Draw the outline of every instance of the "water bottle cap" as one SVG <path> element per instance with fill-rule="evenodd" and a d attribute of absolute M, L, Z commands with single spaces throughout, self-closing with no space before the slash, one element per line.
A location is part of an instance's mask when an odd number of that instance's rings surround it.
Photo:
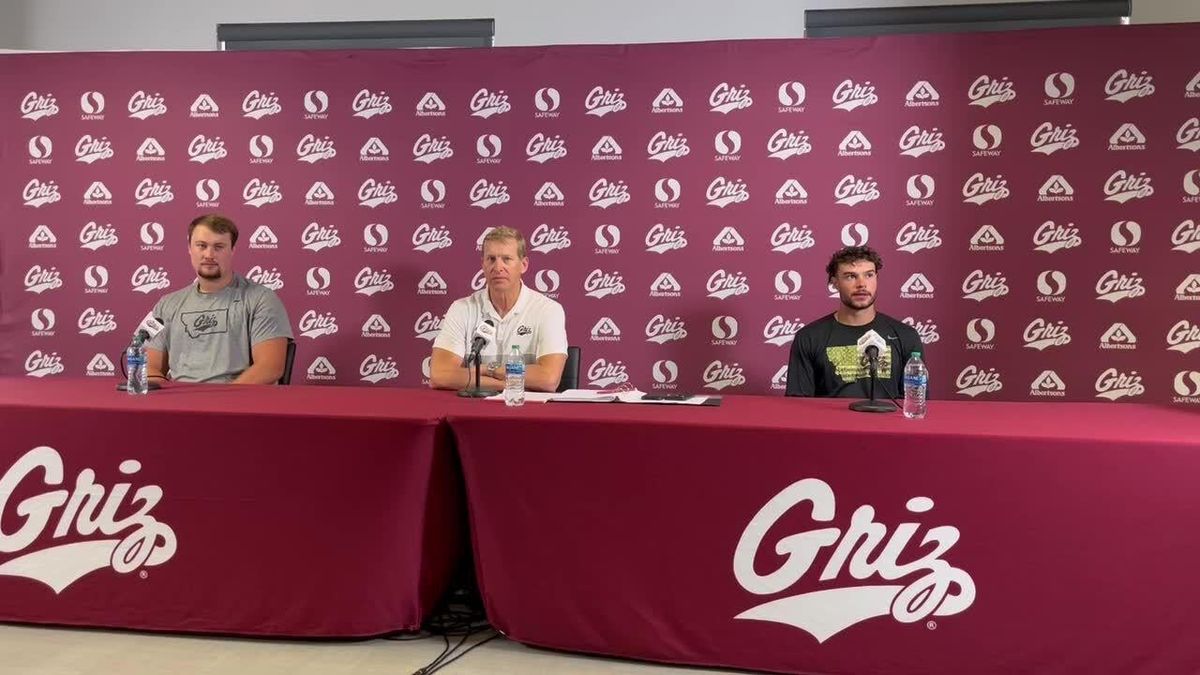
<path fill-rule="evenodd" d="M 912 351 L 910 355 L 911 357 L 915 357 L 919 358 L 920 356 L 920 352 L 916 351 Z"/>

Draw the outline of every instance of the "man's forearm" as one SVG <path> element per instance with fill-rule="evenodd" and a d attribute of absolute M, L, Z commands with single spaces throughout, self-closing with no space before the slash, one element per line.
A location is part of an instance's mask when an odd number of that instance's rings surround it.
<path fill-rule="evenodd" d="M 232 383 L 236 384 L 276 384 L 282 375 L 281 369 L 275 368 L 271 368 L 269 365 L 256 363 L 244 370 Z"/>

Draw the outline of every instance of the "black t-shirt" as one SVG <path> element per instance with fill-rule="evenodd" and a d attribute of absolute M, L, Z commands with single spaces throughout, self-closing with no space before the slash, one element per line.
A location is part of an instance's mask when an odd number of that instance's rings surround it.
<path fill-rule="evenodd" d="M 902 379 L 904 366 L 912 352 L 920 353 L 924 359 L 925 351 L 918 334 L 912 327 L 878 312 L 873 322 L 860 326 L 847 326 L 840 323 L 831 314 L 805 326 L 795 335 L 790 353 L 786 392 L 790 396 L 809 396 L 866 398 L 869 385 L 869 375 L 857 352 L 857 340 L 873 329 L 890 347 L 880 353 L 878 377 L 883 390 L 876 390 L 876 398 L 902 395 Z"/>

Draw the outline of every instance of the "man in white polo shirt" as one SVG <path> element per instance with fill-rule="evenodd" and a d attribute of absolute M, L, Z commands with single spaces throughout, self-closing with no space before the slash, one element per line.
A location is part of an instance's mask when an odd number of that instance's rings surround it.
<path fill-rule="evenodd" d="M 486 281 L 486 287 L 453 303 L 446 314 L 432 350 L 430 386 L 434 388 L 461 389 L 473 382 L 474 370 L 462 364 L 480 324 L 490 318 L 495 324 L 496 339 L 485 346 L 481 354 L 482 367 L 480 384 L 482 388 L 501 390 L 504 385 L 504 362 L 514 345 L 518 346 L 526 364 L 525 386 L 528 391 L 554 392 L 557 388 L 567 356 L 567 342 L 564 311 L 559 303 L 524 285 L 520 278 L 528 268 L 525 239 L 516 229 L 501 227 L 490 231 L 483 241 L 482 267 Z"/>

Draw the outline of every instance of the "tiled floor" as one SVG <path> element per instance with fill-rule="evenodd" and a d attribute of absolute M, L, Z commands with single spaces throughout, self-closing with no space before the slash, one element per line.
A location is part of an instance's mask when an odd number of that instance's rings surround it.
<path fill-rule="evenodd" d="M 344 675 L 409 675 L 438 657 L 445 645 L 441 637 L 409 641 L 379 639 L 357 642 L 317 642 L 203 637 L 10 625 L 0 625 L 0 675 Z M 528 648 L 500 637 L 466 654 L 459 660 L 437 672 L 449 675 L 687 675 L 705 675 L 729 671 L 661 666 L 615 659 L 589 657 Z"/>

